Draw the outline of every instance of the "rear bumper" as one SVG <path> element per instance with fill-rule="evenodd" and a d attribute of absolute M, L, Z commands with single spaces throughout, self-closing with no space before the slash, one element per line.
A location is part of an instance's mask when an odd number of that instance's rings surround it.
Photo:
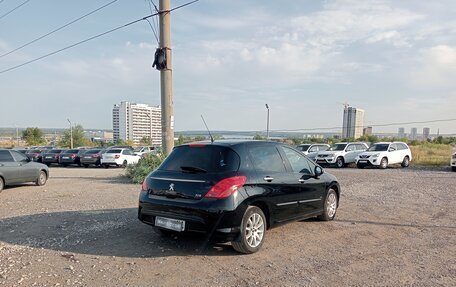
<path fill-rule="evenodd" d="M 85 158 L 81 158 L 80 162 L 83 164 L 98 164 L 100 163 L 100 159 L 98 158 L 91 158 L 87 159 Z"/>
<path fill-rule="evenodd" d="M 59 163 L 59 159 L 57 158 L 50 158 L 52 159 L 46 158 L 42 158 L 42 162 L 45 163 Z"/>
<path fill-rule="evenodd" d="M 159 216 L 167 218 L 185 220 L 185 228 L 184 232 L 193 232 L 205 234 L 209 236 L 214 240 L 219 241 L 232 241 L 238 236 L 243 215 L 245 210 L 242 205 L 234 210 L 230 210 L 226 207 L 230 206 L 229 199 L 221 200 L 210 200 L 202 199 L 197 201 L 183 200 L 169 200 L 165 197 L 161 199 L 150 197 L 145 192 L 141 192 L 140 196 L 138 212 L 138 219 L 144 223 L 155 226 L 155 217 Z"/>
<path fill-rule="evenodd" d="M 78 162 L 78 160 L 77 159 L 73 159 L 69 158 L 70 159 L 65 159 L 61 158 L 59 161 L 60 164 L 77 164 Z"/>

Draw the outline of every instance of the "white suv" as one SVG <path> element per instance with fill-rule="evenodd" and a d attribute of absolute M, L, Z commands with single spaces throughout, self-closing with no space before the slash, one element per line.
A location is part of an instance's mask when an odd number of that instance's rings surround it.
<path fill-rule="evenodd" d="M 383 169 L 387 168 L 388 164 L 398 164 L 400 163 L 402 167 L 408 167 L 412 159 L 412 155 L 410 149 L 406 143 L 400 142 L 380 142 L 372 145 L 367 151 L 362 153 L 357 156 L 356 161 L 358 168 L 363 168 L 366 166 L 377 166 Z"/>
<path fill-rule="evenodd" d="M 326 144 L 300 144 L 302 145 L 298 145 L 296 148 L 300 151 L 310 159 L 315 161 L 315 158 L 319 151 L 325 151 L 329 149 L 330 147 L 330 145 Z"/>
<path fill-rule="evenodd" d="M 318 152 L 318 153 L 315 159 L 315 162 L 321 165 L 334 165 L 339 168 L 341 168 L 350 163 L 354 163 L 357 155 L 363 152 L 368 148 L 367 144 L 359 142 L 347 143 L 349 142 L 340 142 L 342 143 L 337 143 L 333 145 L 326 151 Z"/>
<path fill-rule="evenodd" d="M 113 148 L 106 150 L 106 151 L 102 156 L 101 161 L 101 165 L 107 168 L 111 165 L 125 167 L 129 164 L 134 164 L 138 163 L 138 162 L 141 157 L 136 155 L 134 155 L 132 150 L 127 148 Z"/>
<path fill-rule="evenodd" d="M 455 151 L 452 155 L 452 157 L 450 162 L 451 168 L 452 166 L 452 171 L 456 172 L 456 153 Z"/>

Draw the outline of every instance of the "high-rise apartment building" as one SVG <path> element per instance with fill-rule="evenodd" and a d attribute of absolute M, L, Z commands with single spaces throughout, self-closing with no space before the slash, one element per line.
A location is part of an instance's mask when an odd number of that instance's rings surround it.
<path fill-rule="evenodd" d="M 343 122 L 342 137 L 345 138 L 358 138 L 363 135 L 364 119 L 364 110 L 355 108 L 354 107 L 346 106 L 344 110 L 343 118 Z"/>
<path fill-rule="evenodd" d="M 417 138 L 417 128 L 411 128 L 410 137 L 411 140 L 416 140 Z"/>
<path fill-rule="evenodd" d="M 401 127 L 399 128 L 398 129 L 398 137 L 401 138 L 405 138 L 405 128 Z"/>
<path fill-rule="evenodd" d="M 422 137 L 423 135 L 423 140 L 425 140 L 429 139 L 430 135 L 430 128 L 425 127 L 424 129 L 423 127 L 423 132 Z"/>
<path fill-rule="evenodd" d="M 135 144 L 139 144 L 143 138 L 150 138 L 152 146 L 161 146 L 161 110 L 160 106 L 150 106 L 146 104 L 139 104 L 126 102 L 122 102 L 119 104 L 115 104 L 113 108 L 113 138 L 114 142 L 121 140 L 127 141 L 130 140 Z"/>

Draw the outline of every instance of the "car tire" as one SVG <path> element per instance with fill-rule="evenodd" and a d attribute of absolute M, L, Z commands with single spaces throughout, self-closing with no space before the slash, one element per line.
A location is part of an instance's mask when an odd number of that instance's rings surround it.
<path fill-rule="evenodd" d="M 84 164 L 84 168 L 88 168 L 89 166 L 89 164 Z"/>
<path fill-rule="evenodd" d="M 456 172 L 456 167 L 453 166 L 452 169 L 453 172 Z"/>
<path fill-rule="evenodd" d="M 379 168 L 380 167 L 382 169 L 386 169 L 388 165 L 388 159 L 385 157 L 383 157 L 380 162 Z"/>
<path fill-rule="evenodd" d="M 410 165 L 410 161 L 408 156 L 405 156 L 401 164 L 402 167 L 405 168 L 409 166 Z"/>
<path fill-rule="evenodd" d="M 4 188 L 5 184 L 3 179 L 4 178 L 0 177 L 0 193 Z"/>
<path fill-rule="evenodd" d="M 243 216 L 241 224 L 241 230 L 238 238 L 234 241 L 232 243 L 233 248 L 240 253 L 249 254 L 257 252 L 263 244 L 265 239 L 266 225 L 266 220 L 265 216 L 263 212 L 259 207 L 253 206 L 249 206 L 246 210 Z"/>
<path fill-rule="evenodd" d="M 35 182 L 36 185 L 38 186 L 42 186 L 46 184 L 47 180 L 47 175 L 45 171 L 41 170 L 39 173 L 38 177 Z"/>
<path fill-rule="evenodd" d="M 329 189 L 326 196 L 324 204 L 324 213 L 316 218 L 320 220 L 325 221 L 329 221 L 334 219 L 337 211 L 338 203 L 338 196 L 336 192 L 333 188 L 329 188 Z"/>
<path fill-rule="evenodd" d="M 62 164 L 63 167 L 67 167 L 69 165 L 67 164 Z"/>
<path fill-rule="evenodd" d="M 108 164 L 104 164 L 103 167 L 107 169 L 109 168 L 109 165 Z"/>
<path fill-rule="evenodd" d="M 343 157 L 338 157 L 336 160 L 336 167 L 339 168 L 340 168 L 344 167 L 345 163 Z"/>
<path fill-rule="evenodd" d="M 122 168 L 126 168 L 128 163 L 127 160 L 124 160 L 121 166 Z"/>

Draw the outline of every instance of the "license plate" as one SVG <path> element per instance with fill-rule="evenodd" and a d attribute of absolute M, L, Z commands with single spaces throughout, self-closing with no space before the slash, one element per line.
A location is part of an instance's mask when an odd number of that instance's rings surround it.
<path fill-rule="evenodd" d="M 90 156 L 86 156 L 83 158 L 89 159 L 92 157 Z"/>
<path fill-rule="evenodd" d="M 155 226 L 164 228 L 180 232 L 184 231 L 185 227 L 185 221 L 183 220 L 172 219 L 163 217 L 156 216 L 155 221 Z"/>
<path fill-rule="evenodd" d="M 63 156 L 62 159 L 69 159 L 69 157 L 67 156 Z"/>
<path fill-rule="evenodd" d="M 367 160 L 359 160 L 358 163 L 367 163 Z"/>
<path fill-rule="evenodd" d="M 45 158 L 48 159 L 52 159 L 54 157 L 50 156 L 46 156 Z"/>

